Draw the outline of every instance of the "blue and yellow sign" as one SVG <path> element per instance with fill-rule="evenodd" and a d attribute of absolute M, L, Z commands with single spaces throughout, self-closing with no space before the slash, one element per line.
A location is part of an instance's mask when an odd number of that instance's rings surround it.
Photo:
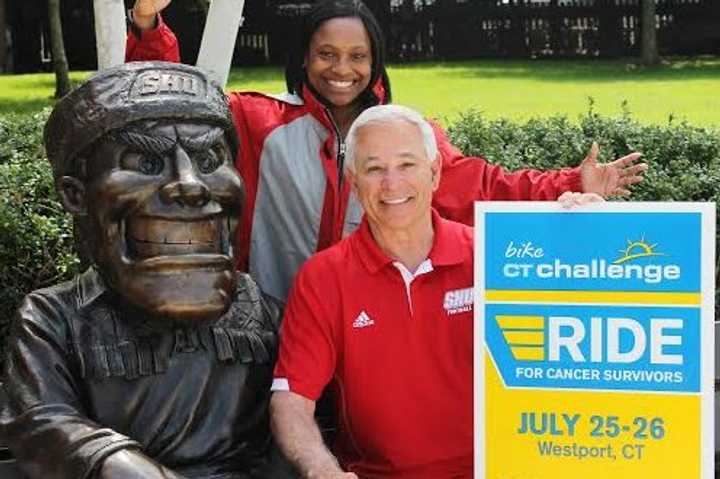
<path fill-rule="evenodd" d="M 565 210 L 555 203 L 480 203 L 476 206 L 475 453 L 475 477 L 479 479 L 587 479 L 661 477 L 665 479 L 709 479 L 714 476 L 713 409 L 715 210 L 712 204 L 604 203 Z"/>

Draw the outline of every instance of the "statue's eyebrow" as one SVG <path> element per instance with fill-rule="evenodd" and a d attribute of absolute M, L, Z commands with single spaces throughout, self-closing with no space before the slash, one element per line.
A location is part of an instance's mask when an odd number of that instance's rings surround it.
<path fill-rule="evenodd" d="M 215 146 L 224 134 L 224 129 L 217 127 L 215 127 L 204 133 L 195 137 L 188 138 L 178 135 L 180 144 L 186 149 L 193 152 L 199 152 L 207 150 Z"/>
<path fill-rule="evenodd" d="M 176 144 L 176 139 L 160 135 L 153 135 L 135 130 L 120 130 L 111 134 L 111 138 L 115 141 L 124 145 L 136 148 L 142 152 L 151 153 L 158 155 L 162 155 L 173 149 Z"/>

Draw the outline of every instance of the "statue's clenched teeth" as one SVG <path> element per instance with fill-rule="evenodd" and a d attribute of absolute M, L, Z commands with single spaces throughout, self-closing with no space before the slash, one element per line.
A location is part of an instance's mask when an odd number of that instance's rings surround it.
<path fill-rule="evenodd" d="M 150 217 L 134 217 L 126 220 L 126 238 L 129 252 L 133 256 L 143 258 L 168 255 L 205 254 L 223 254 L 227 248 L 223 247 L 228 218 L 220 217 L 191 221 L 183 221 L 169 220 Z"/>

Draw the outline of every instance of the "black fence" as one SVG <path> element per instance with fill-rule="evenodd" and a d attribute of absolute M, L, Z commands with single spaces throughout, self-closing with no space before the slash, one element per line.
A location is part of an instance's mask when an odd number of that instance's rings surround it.
<path fill-rule="evenodd" d="M 389 58 L 393 61 L 433 59 L 463 59 L 489 57 L 508 58 L 570 58 L 595 57 L 611 58 L 639 56 L 641 32 L 640 17 L 640 0 L 411 0 L 376 1 L 366 0 L 380 21 L 386 34 Z M 657 0 L 656 21 L 660 54 L 667 55 L 720 54 L 720 0 Z M 259 21 L 248 15 L 249 33 L 241 33 L 240 41 L 244 35 L 264 35 L 267 42 L 254 50 L 254 56 L 245 55 L 236 59 L 245 64 L 262 60 L 268 63 L 282 63 L 287 46 L 296 39 L 299 20 L 313 2 L 269 2 L 258 17 Z"/>
<path fill-rule="evenodd" d="M 489 57 L 504 58 L 597 58 L 639 57 L 641 32 L 640 19 L 640 0 L 419 0 L 378 1 L 366 0 L 386 32 L 388 54 L 391 61 L 406 61 L 432 59 L 452 60 Z M 656 17 L 660 55 L 720 54 L 720 0 L 658 0 Z M 301 16 L 311 7 L 311 1 L 293 2 L 271 2 L 248 12 L 236 46 L 235 64 L 283 64 L 289 44 L 296 41 Z M 199 45 L 200 36 L 182 39 L 189 44 Z M 193 56 L 182 57 L 192 62 Z"/>
<path fill-rule="evenodd" d="M 386 33 L 389 57 L 393 61 L 434 59 L 443 60 L 490 57 L 503 58 L 610 58 L 638 56 L 640 51 L 640 0 L 365 0 L 369 7 L 374 11 Z M 265 0 L 246 0 L 245 24 L 238 35 L 233 62 L 238 65 L 283 64 L 289 45 L 296 39 L 301 17 L 314 1 Z M 659 51 L 661 55 L 720 54 L 720 0 L 656 0 Z M 20 72 L 49 69 L 50 58 L 47 31 L 46 0 L 10 0 L 8 18 L 12 35 L 13 71 Z M 62 0 L 62 16 L 68 58 L 72 69 L 93 69 L 96 64 L 91 0 Z M 181 57 L 184 62 L 194 63 L 200 44 L 204 22 L 204 13 L 199 0 L 174 0 L 165 13 L 165 18 L 181 39 Z"/>
<path fill-rule="evenodd" d="M 405 2 L 393 8 L 389 44 L 392 58 L 397 60 L 430 58 L 457 59 L 484 57 L 536 58 L 541 57 L 597 57 L 612 58 L 637 56 L 640 52 L 641 27 L 640 22 L 640 0 L 507 0 L 493 1 L 469 0 L 462 2 L 437 0 L 433 2 Z M 716 0 L 658 0 L 656 17 L 659 49 L 662 55 L 720 54 L 720 2 Z"/>

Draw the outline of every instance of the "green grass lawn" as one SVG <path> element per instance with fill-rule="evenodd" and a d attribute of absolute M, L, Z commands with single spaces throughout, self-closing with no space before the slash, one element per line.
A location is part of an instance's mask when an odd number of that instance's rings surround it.
<path fill-rule="evenodd" d="M 646 69 L 623 61 L 555 61 L 482 60 L 466 62 L 396 64 L 389 68 L 395 102 L 411 106 L 446 123 L 453 121 L 460 112 L 473 108 L 481 110 L 490 118 L 502 117 L 517 120 L 561 114 L 574 118 L 588 111 L 589 97 L 594 98 L 594 110 L 605 115 L 620 115 L 624 103 L 634 118 L 646 123 L 665 123 L 671 115 L 677 120 L 683 119 L 697 125 L 720 126 L 720 57 L 689 60 L 674 59 L 657 68 Z M 15 112 L 31 112 L 50 104 L 54 88 L 54 77 L 50 74 L 0 75 L 0 114 Z M 276 93 L 284 91 L 283 70 L 278 67 L 233 69 L 228 88 Z M 74 72 L 71 77 L 77 82 L 88 76 L 88 72 Z"/>

